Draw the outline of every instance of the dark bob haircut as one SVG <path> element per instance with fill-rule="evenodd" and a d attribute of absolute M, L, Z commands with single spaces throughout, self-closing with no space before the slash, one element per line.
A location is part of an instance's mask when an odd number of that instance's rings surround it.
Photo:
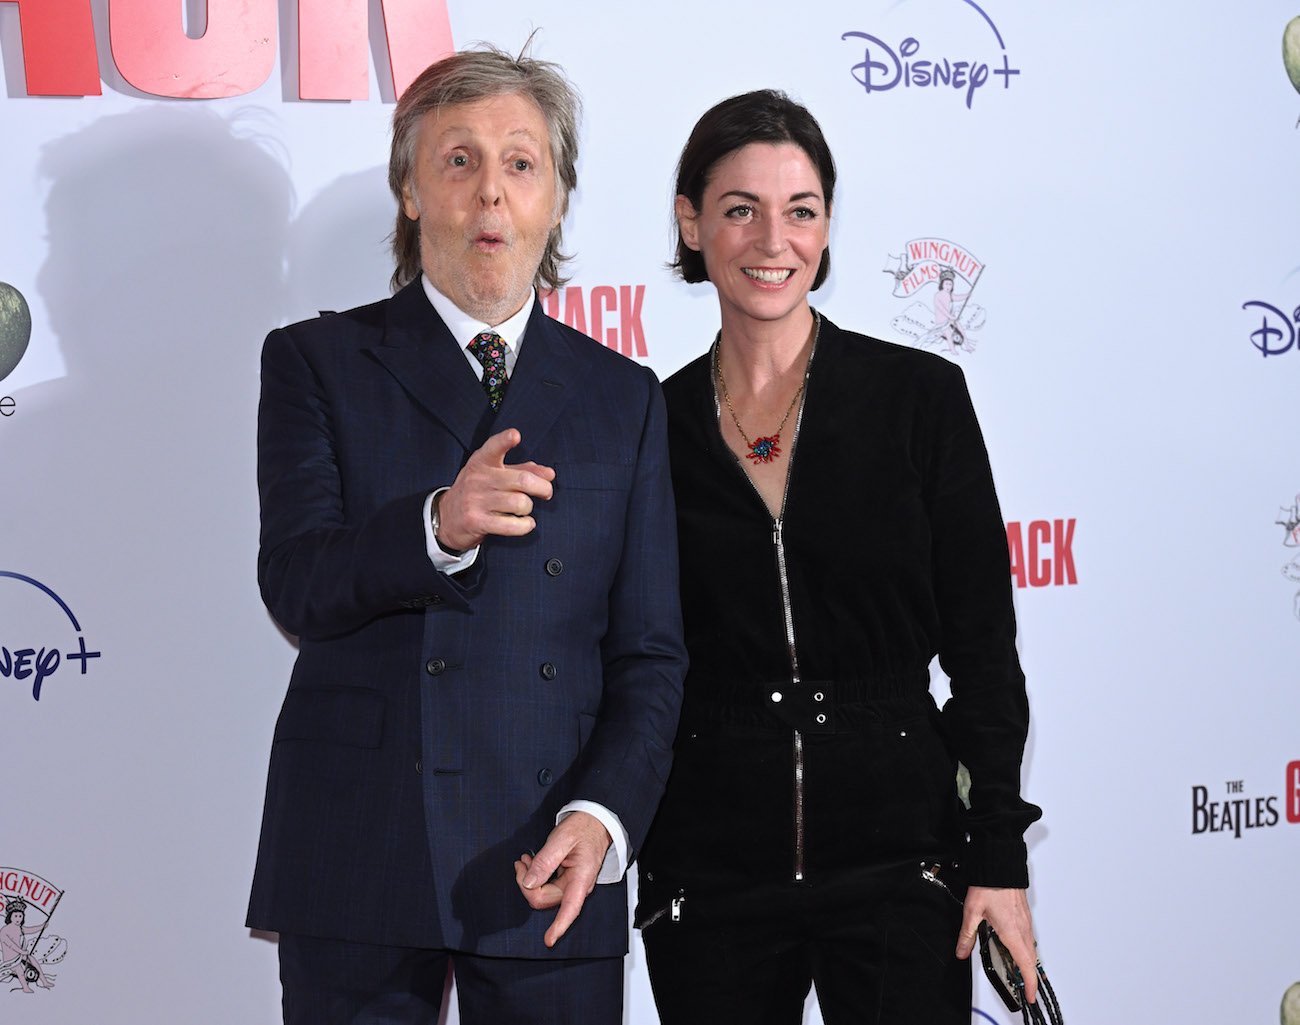
<path fill-rule="evenodd" d="M 834 161 L 818 122 L 806 108 L 778 90 L 763 89 L 731 97 L 712 107 L 697 122 L 684 148 L 677 167 L 676 194 L 687 198 L 696 211 L 700 211 L 704 193 L 716 164 L 734 152 L 752 143 L 791 143 L 802 149 L 818 172 L 828 213 L 831 208 L 836 177 Z M 676 258 L 671 265 L 687 283 L 708 281 L 709 277 L 702 254 L 686 246 L 677 228 Z M 828 248 L 823 251 L 812 289 L 819 289 L 829 273 L 830 259 Z"/>

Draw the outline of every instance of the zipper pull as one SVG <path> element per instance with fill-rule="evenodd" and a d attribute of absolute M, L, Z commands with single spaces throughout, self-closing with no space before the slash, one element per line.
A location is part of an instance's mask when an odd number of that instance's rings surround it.
<path fill-rule="evenodd" d="M 782 518 L 778 518 L 774 521 L 773 528 L 773 544 L 779 547 L 782 542 Z"/>
<path fill-rule="evenodd" d="M 679 922 L 681 919 L 681 910 L 686 898 L 682 896 L 672 898 L 670 906 L 671 908 L 670 916 L 672 922 Z"/>

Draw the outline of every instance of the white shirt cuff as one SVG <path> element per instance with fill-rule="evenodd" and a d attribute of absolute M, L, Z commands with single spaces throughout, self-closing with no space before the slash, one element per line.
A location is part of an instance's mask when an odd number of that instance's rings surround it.
<path fill-rule="evenodd" d="M 594 817 L 606 828 L 612 840 L 596 880 L 597 884 L 617 883 L 625 874 L 628 866 L 629 838 L 618 816 L 601 804 L 583 800 L 574 800 L 563 806 L 555 818 L 557 824 L 570 814 L 579 811 L 588 813 Z"/>
<path fill-rule="evenodd" d="M 475 562 L 479 549 L 477 545 L 458 556 L 451 555 L 439 545 L 434 535 L 432 524 L 432 509 L 434 498 L 450 488 L 444 487 L 435 490 L 427 496 L 423 505 L 423 520 L 427 554 L 435 569 L 445 574 L 454 574 L 470 567 Z"/>

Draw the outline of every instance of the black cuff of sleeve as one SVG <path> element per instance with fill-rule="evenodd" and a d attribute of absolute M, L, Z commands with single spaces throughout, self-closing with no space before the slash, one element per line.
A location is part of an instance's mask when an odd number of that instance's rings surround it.
<path fill-rule="evenodd" d="M 1027 861 L 1027 847 L 1022 837 L 993 837 L 972 835 L 966 849 L 967 878 L 970 885 L 1004 888 L 1027 888 L 1029 884 Z"/>

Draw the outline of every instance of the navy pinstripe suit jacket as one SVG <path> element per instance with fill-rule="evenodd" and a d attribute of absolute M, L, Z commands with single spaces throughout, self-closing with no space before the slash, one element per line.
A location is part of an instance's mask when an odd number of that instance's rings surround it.
<path fill-rule="evenodd" d="M 532 912 L 515 887 L 512 862 L 543 844 L 559 807 L 574 797 L 600 802 L 618 814 L 636 849 L 648 829 L 668 774 L 685 664 L 679 613 L 675 525 L 660 388 L 650 372 L 534 310 L 504 403 L 494 418 L 467 361 L 416 281 L 386 301 L 271 332 L 264 347 L 258 441 L 261 518 L 259 580 L 266 605 L 283 628 L 299 638 L 299 653 L 276 729 L 248 925 L 283 932 L 526 958 L 611 956 L 627 950 L 625 884 L 598 885 L 570 933 L 550 952 L 540 939 L 555 912 Z M 536 504 L 537 529 L 524 538 L 485 540 L 475 566 L 453 577 L 434 570 L 425 551 L 421 506 L 430 489 L 450 482 L 486 436 L 507 426 L 523 435 L 509 462 L 534 460 L 557 469 L 553 499 Z"/>

